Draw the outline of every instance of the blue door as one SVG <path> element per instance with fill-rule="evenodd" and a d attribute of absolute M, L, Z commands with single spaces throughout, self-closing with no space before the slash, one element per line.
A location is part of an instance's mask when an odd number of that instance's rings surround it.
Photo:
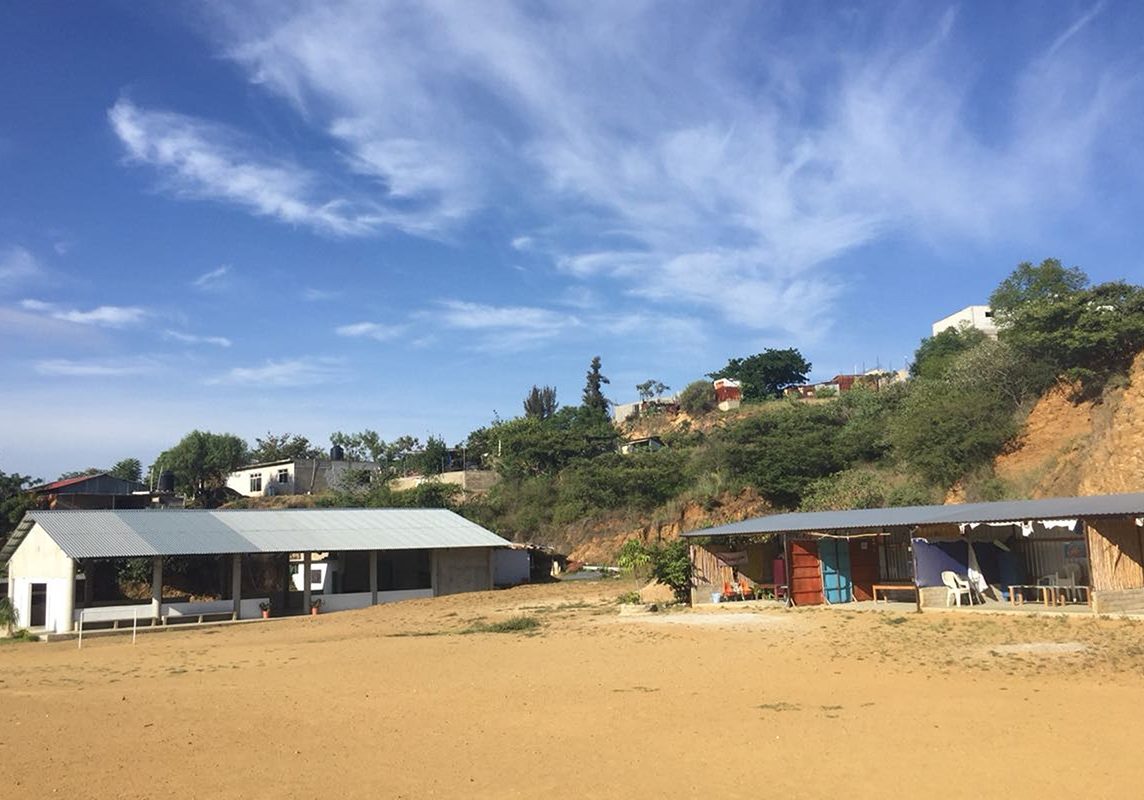
<path fill-rule="evenodd" d="M 819 555 L 822 568 L 824 598 L 827 603 L 846 603 L 852 601 L 852 588 L 849 541 L 845 539 L 823 538 L 819 545 Z"/>

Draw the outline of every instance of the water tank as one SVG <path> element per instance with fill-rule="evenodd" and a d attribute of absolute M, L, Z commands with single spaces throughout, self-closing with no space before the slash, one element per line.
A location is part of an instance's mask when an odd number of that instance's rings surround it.
<path fill-rule="evenodd" d="M 164 470 L 160 472 L 158 480 L 158 491 L 166 493 L 173 493 L 175 490 L 175 474 L 170 470 Z"/>
<path fill-rule="evenodd" d="M 330 450 L 330 457 L 331 461 L 340 461 L 344 460 L 344 449 L 340 445 L 334 444 Z"/>

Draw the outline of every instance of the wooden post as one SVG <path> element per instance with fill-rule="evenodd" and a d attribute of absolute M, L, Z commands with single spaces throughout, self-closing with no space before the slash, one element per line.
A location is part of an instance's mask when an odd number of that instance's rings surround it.
<path fill-rule="evenodd" d="M 916 613 L 922 613 L 923 609 L 921 599 L 920 587 L 918 583 L 916 552 L 916 548 L 913 543 L 914 535 L 916 528 L 912 528 L 909 532 L 910 551 L 911 555 L 912 574 L 915 591 L 915 599 Z"/>

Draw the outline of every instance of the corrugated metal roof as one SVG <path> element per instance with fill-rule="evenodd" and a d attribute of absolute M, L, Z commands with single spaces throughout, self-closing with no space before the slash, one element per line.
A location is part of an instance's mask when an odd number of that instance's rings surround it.
<path fill-rule="evenodd" d="M 72 558 L 109 558 L 160 555 L 202 555 L 206 554 L 418 549 L 509 546 L 510 542 L 447 509 L 293 509 L 289 510 L 162 510 L 80 511 L 76 510 L 30 511 L 26 515 L 42 526 L 51 538 Z"/>
<path fill-rule="evenodd" d="M 1144 493 L 1124 494 L 981 503 L 919 506 L 873 509 L 775 514 L 710 528 L 696 530 L 681 534 L 686 537 L 707 536 L 727 536 L 795 532 L 855 531 L 949 523 L 1019 522 L 1035 520 L 1113 516 L 1144 516 Z"/>

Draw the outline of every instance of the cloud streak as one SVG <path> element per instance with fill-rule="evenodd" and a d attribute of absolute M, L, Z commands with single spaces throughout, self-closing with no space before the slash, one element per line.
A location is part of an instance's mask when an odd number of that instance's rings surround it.
<path fill-rule="evenodd" d="M 262 365 L 245 367 L 235 367 L 220 375 L 208 380 L 209 385 L 227 385 L 270 388 L 313 386 L 326 383 L 342 381 L 345 377 L 341 362 L 334 359 L 312 358 L 297 358 L 293 359 L 269 360 Z"/>
<path fill-rule="evenodd" d="M 113 306 L 107 305 L 85 310 L 64 307 L 56 304 L 33 299 L 24 299 L 20 304 L 23 309 L 48 316 L 54 319 L 84 325 L 91 325 L 112 328 L 124 328 L 140 324 L 149 316 L 149 312 L 142 308 L 134 306 Z"/>
<path fill-rule="evenodd" d="M 232 346 L 232 341 L 226 337 L 216 336 L 205 336 L 197 335 L 171 330 L 166 330 L 162 333 L 165 339 L 193 345 L 205 344 L 219 347 L 228 348 Z"/>
<path fill-rule="evenodd" d="M 289 102 L 303 119 L 344 148 L 346 170 L 376 181 L 375 204 L 405 214 L 406 230 L 434 234 L 507 197 L 556 221 L 545 228 L 545 249 L 569 281 L 616 283 L 626 293 L 657 304 L 708 308 L 741 326 L 813 337 L 826 329 L 826 315 L 846 289 L 847 277 L 833 264 L 860 248 L 901 233 L 923 238 L 956 237 L 979 241 L 1038 225 L 1087 192 L 1095 146 L 1114 124 L 1113 110 L 1124 104 L 1130 78 L 1087 64 L 1073 51 L 1102 7 L 1097 5 L 1019 69 L 1014 84 L 994 88 L 996 105 L 1013 115 L 986 129 L 968 113 L 980 73 L 956 12 L 928 6 L 864 18 L 874 36 L 850 37 L 853 20 L 812 10 L 778 19 L 764 7 L 676 5 L 666 21 L 658 8 L 636 4 L 490 4 L 347 0 L 319 6 L 267 3 L 219 13 L 225 52 L 260 86 Z M 512 248 L 537 254 L 537 241 L 521 235 Z M 772 313 L 788 302 L 799 304 L 797 316 Z M 1078 193 L 1054 192 L 1063 181 Z"/>
<path fill-rule="evenodd" d="M 119 361 L 111 360 L 101 360 L 85 361 L 69 359 L 51 359 L 35 362 L 34 370 L 41 375 L 58 377 L 97 378 L 115 378 L 144 375 L 155 372 L 158 368 L 157 362 L 144 358 L 130 358 Z"/>

